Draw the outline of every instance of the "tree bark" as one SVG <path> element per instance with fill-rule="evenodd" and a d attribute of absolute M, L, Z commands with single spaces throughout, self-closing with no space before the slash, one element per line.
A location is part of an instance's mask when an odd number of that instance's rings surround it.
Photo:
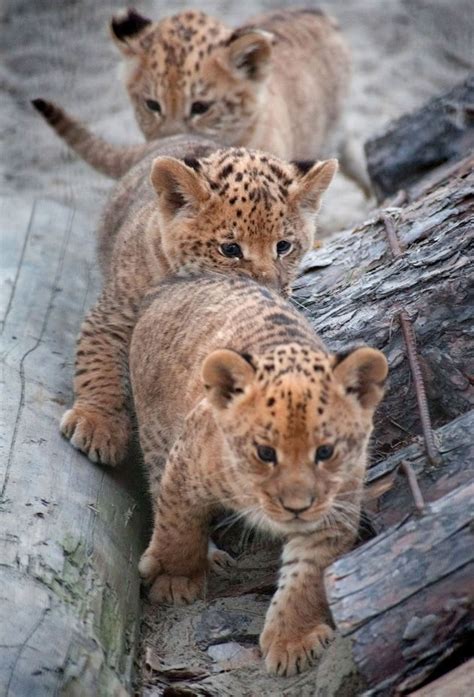
<path fill-rule="evenodd" d="M 464 158 L 466 153 L 474 149 L 474 76 L 470 78 L 452 90 L 432 100 L 413 113 L 403 116 L 392 124 L 383 134 L 368 140 L 365 147 L 369 174 L 379 202 L 401 190 L 409 190 L 418 186 L 439 167 L 444 167 Z"/>
<path fill-rule="evenodd" d="M 303 266 L 306 271 L 296 284 L 294 300 L 305 312 L 329 347 L 337 351 L 360 341 L 383 350 L 389 361 L 390 371 L 387 394 L 377 414 L 373 453 L 374 460 L 383 459 L 388 453 L 421 433 L 415 395 L 406 355 L 406 349 L 398 318 L 399 309 L 404 308 L 413 322 L 434 428 L 439 427 L 471 409 L 474 401 L 472 378 L 474 371 L 471 333 L 474 314 L 470 269 L 472 265 L 474 220 L 473 171 L 462 169 L 425 196 L 401 209 L 391 211 L 403 252 L 401 257 L 394 259 L 388 244 L 383 224 L 378 215 L 358 228 L 338 234 L 321 249 L 311 253 Z"/>
<path fill-rule="evenodd" d="M 418 685 L 427 678 L 439 663 L 467 640 L 474 627 L 474 598 L 472 584 L 474 565 L 473 525 L 474 517 L 474 481 L 459 488 L 428 506 L 420 517 L 413 516 L 401 526 L 393 528 L 334 563 L 326 572 L 325 580 L 329 603 L 336 625 L 342 634 L 351 638 L 353 655 L 361 673 L 371 688 L 369 695 L 387 695 L 405 693 Z"/>
<path fill-rule="evenodd" d="M 91 303 L 97 287 L 90 267 L 94 254 L 95 241 L 91 223 L 64 206 L 41 199 L 29 206 L 24 199 L 0 199 L 0 226 L 5 234 L 2 243 L 3 278 L 2 371 L 5 388 L 1 398 L 3 410 L 0 516 L 0 694 L 4 697 L 64 695 L 78 697 L 126 695 L 130 680 L 140 608 L 137 563 L 143 540 L 141 533 L 142 518 L 136 484 L 137 473 L 127 482 L 126 470 L 114 472 L 93 465 L 61 438 L 58 426 L 60 417 L 71 397 L 73 346 L 85 307 Z"/>
<path fill-rule="evenodd" d="M 400 523 L 413 509 L 414 502 L 405 476 L 399 469 L 402 461 L 409 463 L 415 472 L 425 502 L 433 502 L 457 488 L 474 480 L 474 411 L 470 411 L 435 431 L 435 439 L 441 455 L 441 464 L 435 467 L 427 460 L 422 439 L 418 439 L 410 445 L 400 449 L 369 469 L 366 482 L 368 490 L 387 488 L 386 492 L 366 504 L 372 524 L 378 532 Z"/>

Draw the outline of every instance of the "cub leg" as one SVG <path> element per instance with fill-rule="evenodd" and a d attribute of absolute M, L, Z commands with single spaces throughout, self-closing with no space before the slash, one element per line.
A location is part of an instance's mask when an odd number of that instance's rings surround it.
<path fill-rule="evenodd" d="M 151 540 L 139 563 L 139 570 L 146 583 L 152 584 L 149 596 L 153 603 L 162 603 L 187 604 L 204 595 L 208 566 L 208 526 L 211 509 L 199 490 L 199 484 L 192 482 L 188 463 L 182 452 L 184 444 L 182 441 L 170 454 L 159 488 L 159 493 L 155 508 L 154 528 Z"/>
<path fill-rule="evenodd" d="M 72 408 L 65 412 L 60 423 L 61 433 L 70 440 L 72 445 L 83 452 L 94 462 L 111 465 L 119 463 L 125 456 L 131 430 L 131 422 L 127 407 L 129 396 L 128 363 L 128 350 L 135 314 L 133 308 L 124 311 L 121 305 L 110 302 L 104 294 L 86 317 L 82 325 L 77 345 L 74 384 L 75 401 Z"/>
<path fill-rule="evenodd" d="M 334 632 L 329 623 L 329 614 L 323 582 L 323 571 L 337 556 L 350 547 L 350 543 L 342 547 L 325 541 L 318 544 L 311 535 L 306 538 L 294 537 L 284 547 L 281 571 L 277 590 L 268 609 L 263 630 L 259 640 L 268 673 L 286 676 L 297 674 L 311 665 L 333 638 Z"/>

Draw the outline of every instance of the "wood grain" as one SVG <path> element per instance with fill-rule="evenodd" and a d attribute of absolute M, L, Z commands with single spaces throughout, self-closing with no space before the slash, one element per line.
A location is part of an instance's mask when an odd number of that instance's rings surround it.
<path fill-rule="evenodd" d="M 1 198 L 0 203 L 0 226 L 3 235 L 2 310 L 2 420 L 0 484 L 0 694 L 10 697 L 59 694 L 90 695 L 94 694 L 121 695 L 129 684 L 139 609 L 139 584 L 136 566 L 142 543 L 140 503 L 136 486 L 131 486 L 125 471 L 113 472 L 96 467 L 61 438 L 57 424 L 66 404 L 70 402 L 73 348 L 82 315 L 95 296 L 98 281 L 93 262 L 95 244 L 92 221 L 77 215 L 73 209 L 41 198 L 27 203 L 24 198 Z"/>

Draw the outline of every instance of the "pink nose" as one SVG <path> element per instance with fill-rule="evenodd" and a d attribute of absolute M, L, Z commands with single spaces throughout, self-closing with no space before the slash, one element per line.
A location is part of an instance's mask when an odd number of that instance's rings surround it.
<path fill-rule="evenodd" d="M 297 501 L 286 501 L 282 498 L 279 499 L 281 504 L 285 510 L 292 513 L 296 516 L 304 512 L 310 508 L 314 502 L 314 497 L 308 497 L 307 501 L 304 504 L 302 501 L 298 503 Z"/>

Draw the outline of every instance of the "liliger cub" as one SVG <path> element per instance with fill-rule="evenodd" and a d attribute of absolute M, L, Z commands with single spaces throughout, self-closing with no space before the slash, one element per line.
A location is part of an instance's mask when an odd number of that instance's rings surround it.
<path fill-rule="evenodd" d="M 338 168 L 335 160 L 311 164 L 289 164 L 263 153 L 239 149 L 214 151 L 206 157 L 187 157 L 182 161 L 173 157 L 149 157 L 130 171 L 115 189 L 107 206 L 99 233 L 99 249 L 105 283 L 98 301 L 84 320 L 77 346 L 74 385 L 75 400 L 72 408 L 65 413 L 61 422 L 61 432 L 93 461 L 114 465 L 124 457 L 131 429 L 129 410 L 128 363 L 129 342 L 141 300 L 152 285 L 172 273 L 192 274 L 207 270 L 251 276 L 264 284 L 285 290 L 294 278 L 301 258 L 313 245 L 316 216 L 323 194 Z M 169 143 L 164 139 L 158 147 L 178 154 L 179 139 Z M 215 146 L 198 139 L 194 148 L 199 153 L 211 152 Z M 185 136 L 182 155 L 190 151 L 190 138 Z"/>
<path fill-rule="evenodd" d="M 157 286 L 146 299 L 144 311 L 136 326 L 130 348 L 130 368 L 135 407 L 155 511 L 153 536 L 140 562 L 140 573 L 151 586 L 150 595 L 152 602 L 188 603 L 204 593 L 208 564 L 208 525 L 211 517 L 220 507 L 241 513 L 248 522 L 283 538 L 284 546 L 278 588 L 269 607 L 260 641 L 268 672 L 289 676 L 309 666 L 333 636 L 323 584 L 323 570 L 338 556 L 349 549 L 356 538 L 373 412 L 383 395 L 383 384 L 387 374 L 387 361 L 381 352 L 363 346 L 340 356 L 329 353 L 303 316 L 294 310 L 282 297 L 248 279 L 228 278 L 213 274 L 194 279 L 172 279 Z"/>
<path fill-rule="evenodd" d="M 200 134 L 231 146 L 239 145 L 264 150 L 284 159 L 318 159 L 334 152 L 341 139 L 339 124 L 350 81 L 350 58 L 347 46 L 335 21 L 318 10 L 280 10 L 256 17 L 236 30 L 199 11 L 188 11 L 154 22 L 131 9 L 111 20 L 111 35 L 126 59 L 126 85 L 139 126 L 147 141 L 170 135 L 184 133 Z M 130 164 L 143 156 L 146 146 L 115 148 L 95 136 L 53 103 L 35 99 L 34 104 L 60 136 L 88 162 L 103 172 L 116 177 L 124 173 Z M 348 148 L 340 147 L 342 170 L 366 186 L 365 174 Z"/>

